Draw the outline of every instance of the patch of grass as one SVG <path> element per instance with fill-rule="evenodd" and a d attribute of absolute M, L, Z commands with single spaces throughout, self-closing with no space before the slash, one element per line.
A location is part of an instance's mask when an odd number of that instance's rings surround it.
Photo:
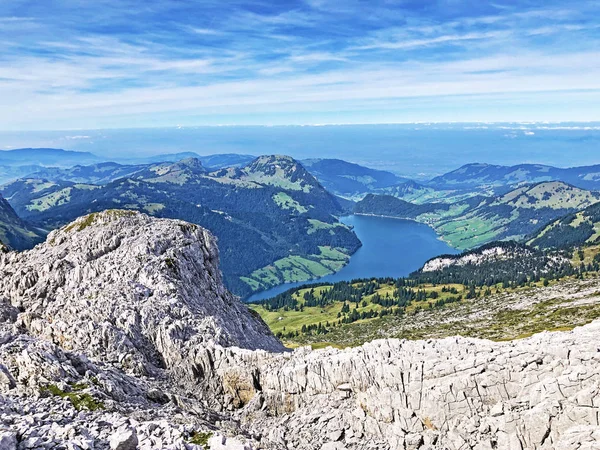
<path fill-rule="evenodd" d="M 339 249 L 325 246 L 321 246 L 319 255 L 302 256 L 294 255 L 283 258 L 276 261 L 270 265 L 252 272 L 249 276 L 239 278 L 256 291 L 262 289 L 267 289 L 279 284 L 305 281 L 321 277 L 338 271 L 347 264 L 349 257 Z"/>
<path fill-rule="evenodd" d="M 104 215 L 111 219 L 134 216 L 137 213 L 134 211 L 112 209 L 114 210 L 107 210 L 101 213 L 92 213 L 85 216 L 76 221 L 64 228 L 64 231 L 69 232 L 74 231 L 80 232 L 84 230 L 95 223 L 100 214 Z"/>
<path fill-rule="evenodd" d="M 288 194 L 283 192 L 279 192 L 273 196 L 273 199 L 278 206 L 283 209 L 292 210 L 296 210 L 299 214 L 306 213 L 308 210 L 295 200 Z"/>
<path fill-rule="evenodd" d="M 213 436 L 213 432 L 200 432 L 194 431 L 191 435 L 189 439 L 189 443 L 197 445 L 200 445 L 206 449 L 208 449 L 208 443 L 209 439 Z"/>
<path fill-rule="evenodd" d="M 68 399 L 76 410 L 81 410 L 85 409 L 93 411 L 105 409 L 105 406 L 103 402 L 95 399 L 88 393 L 79 392 L 89 387 L 85 384 L 75 384 L 71 385 L 72 392 L 65 392 L 56 385 L 51 384 L 40 389 L 42 393 L 46 392 L 54 396 Z"/>

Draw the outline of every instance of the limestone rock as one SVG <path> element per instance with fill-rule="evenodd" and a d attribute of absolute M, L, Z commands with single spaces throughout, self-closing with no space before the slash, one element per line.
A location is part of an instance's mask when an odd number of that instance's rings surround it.
<path fill-rule="evenodd" d="M 17 450 L 17 437 L 15 432 L 4 430 L 0 430 L 0 450 Z"/>
<path fill-rule="evenodd" d="M 135 450 L 138 444 L 138 440 L 136 431 L 132 428 L 126 427 L 127 428 L 120 429 L 114 434 L 110 438 L 110 448 L 113 450 Z"/>

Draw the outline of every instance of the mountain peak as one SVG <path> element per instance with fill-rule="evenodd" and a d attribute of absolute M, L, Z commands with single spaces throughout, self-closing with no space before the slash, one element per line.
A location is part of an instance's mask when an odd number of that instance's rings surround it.
<path fill-rule="evenodd" d="M 258 157 L 250 163 L 244 168 L 251 170 L 260 170 L 267 167 L 279 165 L 286 166 L 300 164 L 293 157 L 286 155 L 282 155 L 277 154 L 273 155 L 263 155 Z"/>
<path fill-rule="evenodd" d="M 261 184 L 270 185 L 291 190 L 301 190 L 308 192 L 320 186 L 316 178 L 307 171 L 298 161 L 291 157 L 286 155 L 267 155 L 259 157 L 242 169 L 244 179 Z"/>
<path fill-rule="evenodd" d="M 196 177 L 205 175 L 209 172 L 202 164 L 198 158 L 192 157 L 173 163 L 164 163 L 155 165 L 150 167 L 146 170 L 142 171 L 135 175 L 135 178 L 143 179 L 150 182 L 169 183 L 182 185 Z"/>
<path fill-rule="evenodd" d="M 181 160 L 175 163 L 171 166 L 171 170 L 182 170 L 187 169 L 203 173 L 207 173 L 207 169 L 203 165 L 200 159 L 194 157 L 190 157 Z"/>

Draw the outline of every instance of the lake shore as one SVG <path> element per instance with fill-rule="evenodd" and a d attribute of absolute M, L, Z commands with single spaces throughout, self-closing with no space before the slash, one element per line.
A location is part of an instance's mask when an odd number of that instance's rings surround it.
<path fill-rule="evenodd" d="M 395 217 L 381 217 L 373 215 L 354 214 L 340 218 L 345 224 L 353 227 L 357 235 L 363 244 L 351 258 L 349 263 L 336 273 L 312 280 L 285 284 L 249 296 L 245 301 L 254 302 L 275 296 L 289 289 L 312 283 L 347 281 L 354 279 L 377 277 L 389 277 L 396 278 L 406 276 L 418 269 L 428 260 L 441 254 L 458 253 L 458 251 L 439 238 L 434 229 L 426 224 L 410 219 L 402 219 Z"/>

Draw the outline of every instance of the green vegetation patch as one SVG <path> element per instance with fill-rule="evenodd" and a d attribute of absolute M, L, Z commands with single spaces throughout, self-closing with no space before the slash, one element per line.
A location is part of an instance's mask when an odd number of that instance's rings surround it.
<path fill-rule="evenodd" d="M 278 192 L 277 194 L 273 195 L 273 199 L 277 205 L 283 209 L 294 210 L 300 213 L 305 213 L 309 210 L 303 206 L 295 200 L 288 194 L 284 192 Z"/>
<path fill-rule="evenodd" d="M 56 385 L 51 384 L 40 389 L 42 393 L 49 393 L 50 395 L 68 399 L 74 407 L 75 409 L 80 410 L 86 409 L 92 411 L 105 409 L 105 404 L 101 401 L 97 400 L 88 393 L 80 392 L 88 387 L 86 384 L 71 384 L 71 392 L 64 391 Z"/>
<path fill-rule="evenodd" d="M 239 278 L 245 283 L 254 291 L 263 290 L 284 283 L 300 282 L 322 277 L 336 272 L 346 265 L 349 260 L 349 256 L 338 249 L 326 246 L 319 246 L 320 254 L 318 255 L 303 256 L 295 255 L 280 259 L 270 265 L 255 271 L 249 276 Z"/>
<path fill-rule="evenodd" d="M 189 439 L 189 443 L 202 446 L 203 448 L 208 449 L 208 441 L 212 438 L 213 434 L 212 432 L 202 432 L 194 431 L 191 435 Z"/>
<path fill-rule="evenodd" d="M 71 199 L 71 195 L 73 188 L 69 187 L 32 200 L 26 207 L 29 211 L 37 211 L 42 212 L 51 209 L 51 208 L 63 205 L 69 203 Z"/>
<path fill-rule="evenodd" d="M 74 230 L 80 232 L 84 230 L 95 223 L 97 219 L 101 214 L 108 218 L 112 220 L 123 217 L 130 217 L 135 215 L 136 211 L 120 210 L 114 209 L 116 210 L 107 210 L 101 213 L 92 213 L 65 227 L 64 232 L 70 232 Z"/>

